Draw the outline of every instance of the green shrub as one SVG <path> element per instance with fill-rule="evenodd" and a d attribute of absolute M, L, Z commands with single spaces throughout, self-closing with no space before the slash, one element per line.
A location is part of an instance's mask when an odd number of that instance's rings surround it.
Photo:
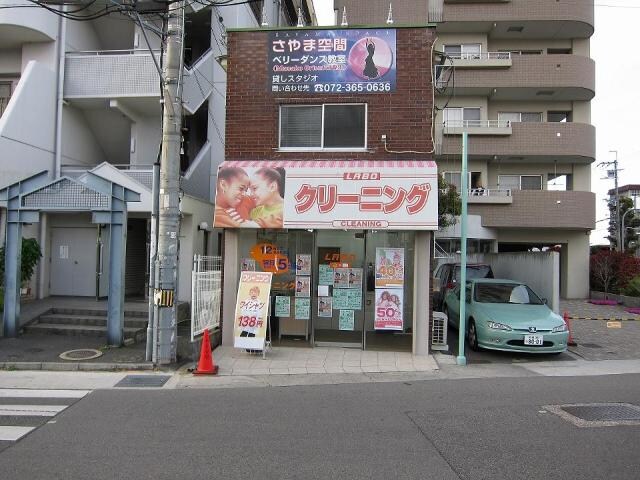
<path fill-rule="evenodd" d="M 21 284 L 29 281 L 34 273 L 36 265 L 42 256 L 40 246 L 35 238 L 22 238 L 21 255 Z M 0 248 L 0 285 L 4 285 L 5 261 L 5 248 L 4 246 Z"/>
<path fill-rule="evenodd" d="M 623 290 L 624 295 L 636 297 L 640 297 L 640 276 L 636 276 L 631 279 Z"/>

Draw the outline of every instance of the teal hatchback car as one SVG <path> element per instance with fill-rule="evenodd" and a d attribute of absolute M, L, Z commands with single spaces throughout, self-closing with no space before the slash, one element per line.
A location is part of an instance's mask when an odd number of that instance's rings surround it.
<path fill-rule="evenodd" d="M 566 351 L 569 331 L 562 317 L 554 313 L 539 296 L 523 283 L 510 280 L 486 279 L 473 279 L 467 282 L 466 295 L 466 331 L 469 347 L 474 350 L 481 348 L 496 350 L 542 353 L 560 353 Z M 444 304 L 450 322 L 454 327 L 459 328 L 460 304 L 460 284 L 446 293 Z"/>

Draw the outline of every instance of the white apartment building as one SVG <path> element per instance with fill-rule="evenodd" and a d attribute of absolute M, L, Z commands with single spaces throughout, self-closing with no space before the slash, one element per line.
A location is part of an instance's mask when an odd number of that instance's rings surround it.
<path fill-rule="evenodd" d="M 551 249 L 560 251 L 560 295 L 564 298 L 586 298 L 589 292 L 589 233 L 595 226 L 595 195 L 591 191 L 591 165 L 595 160 L 595 129 L 591 123 L 591 101 L 595 94 L 595 63 L 590 57 L 590 38 L 594 31 L 594 8 L 592 0 L 397 0 L 392 3 L 393 25 L 435 24 L 438 37 L 434 48 L 435 76 L 435 158 L 439 172 L 451 183 L 460 187 L 462 131 L 468 131 L 469 189 L 468 253 L 533 251 Z M 340 24 L 345 15 L 349 26 L 379 25 L 387 19 L 390 1 L 381 0 L 334 0 L 336 23 Z M 436 233 L 437 242 L 449 254 L 460 249 L 459 225 Z"/>
<path fill-rule="evenodd" d="M 130 296 L 144 297 L 148 280 L 150 221 L 153 193 L 153 164 L 159 159 L 162 111 L 160 81 L 162 16 L 156 13 L 140 14 L 141 22 L 131 10 L 118 12 L 115 3 L 100 0 L 73 15 L 86 17 L 75 21 L 23 0 L 0 0 L 0 10 L 0 189 L 45 170 L 51 180 L 78 179 L 91 172 L 140 194 L 140 202 L 128 204 L 125 292 Z M 316 23 L 311 0 L 267 0 L 215 6 L 202 2 L 186 2 L 185 17 L 183 105 L 183 139 L 181 160 L 182 188 L 178 300 L 190 300 L 190 273 L 194 254 L 219 254 L 218 233 L 212 230 L 214 185 L 217 168 L 224 156 L 226 80 L 226 28 L 258 27 L 263 21 L 271 25 L 297 25 L 300 12 L 306 25 Z M 91 223 L 91 213 L 68 210 L 40 213 L 40 222 L 23 227 L 23 236 L 38 238 L 44 255 L 31 286 L 38 299 L 52 295 L 99 297 L 108 296 L 108 226 Z M 4 242 L 7 206 L 0 203 L 0 237 Z M 54 185 L 61 192 L 71 184 L 62 180 Z M 82 5 L 65 7 L 68 12 L 77 11 Z M 100 17 L 105 7 L 115 11 Z"/>

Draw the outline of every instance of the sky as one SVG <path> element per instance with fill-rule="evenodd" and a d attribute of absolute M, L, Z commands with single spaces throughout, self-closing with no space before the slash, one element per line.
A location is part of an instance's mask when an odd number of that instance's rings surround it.
<path fill-rule="evenodd" d="M 636 140 L 640 138 L 640 114 L 636 117 L 635 107 L 640 108 L 640 50 L 634 49 L 638 38 L 637 32 L 640 27 L 640 2 L 636 0 L 595 0 L 595 32 L 591 40 L 591 57 L 596 61 L 596 96 L 592 102 L 592 122 L 596 128 L 596 160 L 592 167 L 592 190 L 596 195 L 596 228 L 591 234 L 591 244 L 607 243 L 608 213 L 606 203 L 608 190 L 614 187 L 613 180 L 603 178 L 607 176 L 605 168 L 596 166 L 601 162 L 613 161 L 616 155 L 609 150 L 616 150 L 619 163 L 619 185 L 640 184 L 640 146 Z M 314 0 L 319 25 L 333 25 L 333 0 Z"/>

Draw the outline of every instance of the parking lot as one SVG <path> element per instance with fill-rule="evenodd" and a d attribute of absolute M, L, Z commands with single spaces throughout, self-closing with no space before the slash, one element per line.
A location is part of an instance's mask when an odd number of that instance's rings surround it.
<path fill-rule="evenodd" d="M 561 313 L 568 312 L 572 334 L 577 346 L 570 346 L 568 352 L 559 354 L 533 354 L 483 350 L 475 353 L 466 347 L 467 362 L 472 364 L 493 363 L 513 363 L 551 361 L 573 361 L 580 359 L 593 361 L 604 360 L 619 360 L 640 359 L 640 315 L 631 314 L 625 311 L 623 306 L 607 306 L 590 304 L 587 300 L 562 300 L 561 305 Z M 449 326 L 448 335 L 449 354 L 458 355 L 458 332 Z"/>

